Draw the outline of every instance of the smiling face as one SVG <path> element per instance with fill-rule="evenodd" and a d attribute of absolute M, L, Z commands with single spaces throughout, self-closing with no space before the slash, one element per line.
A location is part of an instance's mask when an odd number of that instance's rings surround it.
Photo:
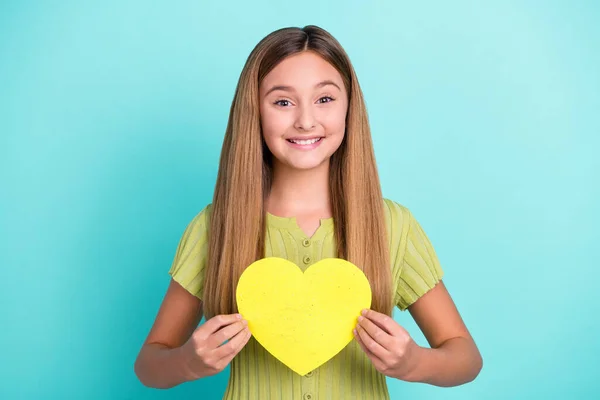
<path fill-rule="evenodd" d="M 348 107 L 348 96 L 340 74 L 334 67 L 314 52 L 305 51 L 286 58 L 267 74 L 260 85 L 260 109 L 262 132 L 267 146 L 273 155 L 275 165 L 279 163 L 295 169 L 312 169 L 327 163 L 332 154 L 338 149 L 344 137 L 346 115 Z"/>

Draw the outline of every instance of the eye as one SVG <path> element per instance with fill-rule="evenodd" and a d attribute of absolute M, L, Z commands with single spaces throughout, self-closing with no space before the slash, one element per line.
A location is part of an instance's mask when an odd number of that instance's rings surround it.
<path fill-rule="evenodd" d="M 323 103 L 327 103 L 336 100 L 329 96 L 324 96 L 318 100 L 318 103 L 322 104 Z"/>
<path fill-rule="evenodd" d="M 273 104 L 278 105 L 283 107 L 287 107 L 292 104 L 291 103 L 289 100 L 281 99 L 283 100 L 278 100 L 273 103 Z"/>

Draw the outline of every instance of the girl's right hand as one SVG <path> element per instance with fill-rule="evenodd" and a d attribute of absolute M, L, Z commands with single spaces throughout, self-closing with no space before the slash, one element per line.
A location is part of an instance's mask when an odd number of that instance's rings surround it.
<path fill-rule="evenodd" d="M 242 349 L 252 335 L 247 326 L 247 321 L 243 320 L 239 314 L 231 314 L 229 315 L 218 315 L 210 319 L 194 331 L 189 339 L 181 348 L 186 367 L 191 380 L 213 375 L 221 372 Z"/>

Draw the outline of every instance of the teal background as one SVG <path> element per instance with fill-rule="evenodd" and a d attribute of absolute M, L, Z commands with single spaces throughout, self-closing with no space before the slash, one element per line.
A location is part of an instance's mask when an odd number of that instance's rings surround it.
<path fill-rule="evenodd" d="M 267 33 L 284 26 L 322 25 L 338 38 L 352 59 L 367 99 L 384 195 L 410 207 L 432 240 L 446 272 L 445 282 L 484 355 L 484 369 L 473 384 L 447 389 L 389 380 L 391 399 L 582 399 L 598 396 L 600 304 L 597 288 L 600 167 L 597 154 L 600 143 L 600 8 L 595 1 L 487 1 L 366 2 L 346 1 L 321 2 L 65 1 L 60 2 L 4 1 L 0 4 L 0 296 L 2 360 L 0 367 L 0 398 L 5 399 L 217 399 L 223 394 L 228 372 L 166 391 L 144 388 L 136 379 L 132 366 L 170 281 L 167 273 L 183 228 L 211 198 L 229 107 L 241 68 L 254 45 Z M 426 343 L 407 312 L 395 315 L 421 345 Z"/>

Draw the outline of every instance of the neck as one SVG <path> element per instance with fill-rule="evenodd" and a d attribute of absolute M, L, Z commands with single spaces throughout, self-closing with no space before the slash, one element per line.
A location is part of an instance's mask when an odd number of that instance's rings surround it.
<path fill-rule="evenodd" d="M 329 187 L 329 160 L 319 166 L 309 170 L 298 170 L 282 164 L 275 161 L 273 171 L 273 178 L 270 193 L 267 199 L 266 207 L 267 211 L 275 215 L 286 216 L 293 216 L 311 214 L 317 214 L 322 218 L 326 218 L 331 216 L 331 209 Z"/>

